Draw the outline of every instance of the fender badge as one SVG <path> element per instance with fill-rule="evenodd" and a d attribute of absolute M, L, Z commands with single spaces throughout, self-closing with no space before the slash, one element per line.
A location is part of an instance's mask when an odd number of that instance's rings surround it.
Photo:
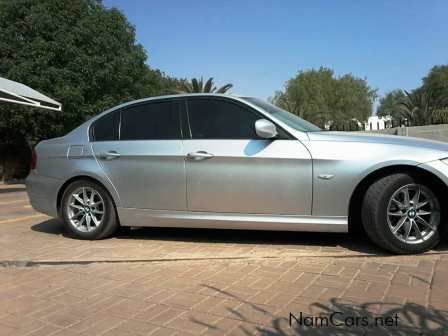
<path fill-rule="evenodd" d="M 332 179 L 335 176 L 332 174 L 319 174 L 318 177 L 319 179 L 328 180 Z"/>

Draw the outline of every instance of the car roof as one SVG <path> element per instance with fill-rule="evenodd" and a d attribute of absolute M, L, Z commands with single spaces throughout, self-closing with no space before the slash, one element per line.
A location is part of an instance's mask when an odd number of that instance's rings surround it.
<path fill-rule="evenodd" d="M 149 97 L 136 100 L 125 103 L 126 104 L 134 103 L 139 102 L 155 100 L 162 99 L 178 98 L 193 97 L 215 97 L 236 98 L 242 98 L 246 96 L 240 95 L 231 94 L 211 93 L 178 93 L 180 94 L 175 94 L 156 96 Z"/>
<path fill-rule="evenodd" d="M 218 97 L 236 100 L 239 101 L 243 98 L 247 98 L 247 96 L 237 95 L 231 94 L 209 93 L 179 93 L 181 94 L 176 94 L 156 96 L 149 97 L 136 100 L 129 101 L 113 107 L 101 113 L 93 118 L 94 119 L 108 113 L 121 108 L 131 105 L 149 101 L 154 101 L 168 99 L 182 98 L 193 97 Z"/>

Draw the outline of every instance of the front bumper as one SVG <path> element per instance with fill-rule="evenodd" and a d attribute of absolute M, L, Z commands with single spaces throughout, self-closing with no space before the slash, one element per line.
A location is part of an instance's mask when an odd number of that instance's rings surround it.
<path fill-rule="evenodd" d="M 31 204 L 33 208 L 37 211 L 48 215 L 52 217 L 58 217 L 57 204 L 57 195 L 59 190 L 63 183 L 63 181 L 61 180 L 45 176 L 39 174 L 35 171 L 31 171 L 26 180 L 26 188 L 29 198 Z"/>

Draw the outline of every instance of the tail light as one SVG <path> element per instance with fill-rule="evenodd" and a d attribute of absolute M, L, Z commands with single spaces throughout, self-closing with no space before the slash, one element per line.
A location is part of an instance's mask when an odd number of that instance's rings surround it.
<path fill-rule="evenodd" d="M 36 169 L 37 163 L 37 155 L 34 149 L 32 150 L 31 163 L 31 170 L 32 170 Z"/>

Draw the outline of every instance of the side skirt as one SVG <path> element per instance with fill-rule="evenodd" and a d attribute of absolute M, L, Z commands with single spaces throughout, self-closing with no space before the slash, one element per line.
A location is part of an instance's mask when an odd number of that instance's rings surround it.
<path fill-rule="evenodd" d="M 258 230 L 291 231 L 330 232 L 348 232 L 348 218 L 343 216 L 301 216 L 279 215 L 224 213 L 177 211 L 125 208 L 117 208 L 121 226 L 163 227 L 202 228 L 231 229 Z"/>

